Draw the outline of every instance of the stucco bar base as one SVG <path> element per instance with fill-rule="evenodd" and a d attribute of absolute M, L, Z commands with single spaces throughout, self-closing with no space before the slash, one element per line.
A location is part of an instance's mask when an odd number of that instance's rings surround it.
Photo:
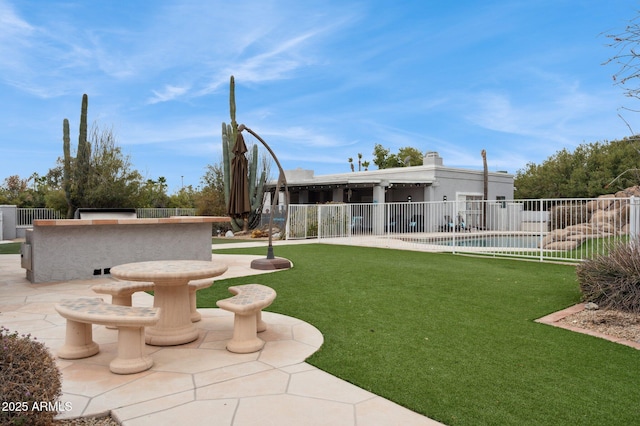
<path fill-rule="evenodd" d="M 22 265 L 26 270 L 26 278 L 33 283 L 95 278 L 109 274 L 111 267 L 126 263 L 156 260 L 211 260 L 212 222 L 228 222 L 228 217 L 173 217 L 160 219 L 148 219 L 36 220 L 32 230 L 27 231 L 26 240 L 22 248 Z"/>

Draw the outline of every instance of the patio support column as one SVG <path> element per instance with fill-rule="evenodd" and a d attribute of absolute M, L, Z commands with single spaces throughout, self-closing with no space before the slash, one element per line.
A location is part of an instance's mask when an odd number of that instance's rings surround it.
<path fill-rule="evenodd" d="M 382 183 L 374 185 L 373 190 L 373 203 L 384 203 L 386 202 L 385 195 L 385 190 L 388 185 L 388 183 L 384 182 L 386 183 Z"/>
<path fill-rule="evenodd" d="M 424 201 L 435 201 L 435 189 L 433 185 L 426 185 L 423 190 L 423 196 Z"/>
<path fill-rule="evenodd" d="M 344 188 L 334 188 L 332 194 L 332 201 L 335 202 L 340 202 L 340 203 L 344 201 Z"/>
<path fill-rule="evenodd" d="M 385 222 L 384 206 L 386 201 L 385 198 L 385 190 L 389 182 L 382 182 L 382 183 L 374 185 L 373 190 L 373 202 L 374 204 L 372 221 L 373 231 L 375 235 L 382 235 L 384 231 L 384 220 Z"/>

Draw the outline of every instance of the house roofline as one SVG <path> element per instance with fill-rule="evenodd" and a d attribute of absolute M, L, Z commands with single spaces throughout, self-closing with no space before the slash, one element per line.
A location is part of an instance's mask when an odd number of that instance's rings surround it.
<path fill-rule="evenodd" d="M 355 185 L 363 185 L 372 186 L 376 185 L 387 186 L 391 184 L 417 184 L 427 186 L 432 184 L 438 180 L 437 173 L 448 172 L 474 174 L 484 174 L 482 170 L 465 169 L 429 164 L 429 165 L 402 167 L 364 171 L 340 173 L 314 176 L 312 170 L 286 170 L 288 187 L 335 187 Z M 496 177 L 514 177 L 514 175 L 503 172 L 488 172 L 489 176 Z M 296 172 L 307 172 L 307 177 L 298 178 L 289 176 Z M 267 183 L 266 187 L 271 188 L 276 185 L 276 180 Z M 394 175 L 402 175 L 395 178 Z M 421 173 L 428 174 L 420 176 Z"/>

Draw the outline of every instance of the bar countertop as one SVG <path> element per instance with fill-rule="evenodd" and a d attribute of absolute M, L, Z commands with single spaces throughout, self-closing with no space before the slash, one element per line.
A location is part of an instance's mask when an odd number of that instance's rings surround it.
<path fill-rule="evenodd" d="M 175 216 L 167 218 L 143 218 L 133 219 L 129 218 L 117 219 L 52 219 L 33 220 L 33 227 L 52 226 L 80 226 L 103 225 L 138 225 L 161 224 L 183 224 L 206 223 L 214 223 L 229 222 L 230 218 L 226 216 Z"/>

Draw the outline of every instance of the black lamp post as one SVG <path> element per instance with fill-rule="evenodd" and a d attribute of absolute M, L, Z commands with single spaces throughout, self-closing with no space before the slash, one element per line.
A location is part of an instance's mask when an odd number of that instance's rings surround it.
<path fill-rule="evenodd" d="M 251 268 L 262 270 L 285 269 L 291 268 L 291 262 L 283 258 L 276 258 L 274 254 L 272 241 L 273 219 L 273 215 L 276 205 L 276 196 L 281 185 L 285 188 L 285 218 L 284 223 L 287 224 L 288 208 L 288 199 L 289 197 L 285 174 L 275 154 L 265 141 L 257 134 L 243 124 L 238 126 L 238 132 L 247 131 L 262 143 L 272 156 L 279 170 L 279 177 L 275 189 L 275 193 L 272 199 L 272 204 L 269 219 L 269 235 L 267 257 L 263 259 L 257 259 L 251 262 Z"/>

